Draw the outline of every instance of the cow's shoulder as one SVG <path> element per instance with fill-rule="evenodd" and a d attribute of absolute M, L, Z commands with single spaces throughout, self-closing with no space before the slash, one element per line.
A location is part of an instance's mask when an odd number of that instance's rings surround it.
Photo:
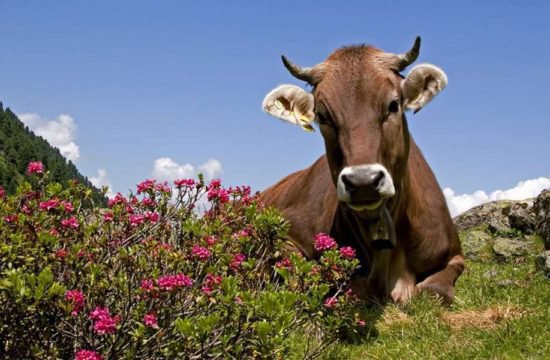
<path fill-rule="evenodd" d="M 291 239 L 302 251 L 306 255 L 311 255 L 313 251 L 312 243 L 314 234 L 321 232 L 329 233 L 338 203 L 326 156 L 322 156 L 313 164 L 305 169 L 292 173 L 261 193 L 261 200 L 265 205 L 277 208 L 290 225 L 289 235 Z"/>
<path fill-rule="evenodd" d="M 457 232 L 454 226 L 442 191 L 431 169 L 417 145 L 411 140 L 411 147 L 409 157 L 405 188 L 406 198 L 402 205 L 401 214 L 396 225 L 398 236 L 405 240 L 403 244 L 407 251 L 411 267 L 417 272 L 429 271 L 434 267 L 443 266 L 447 261 L 450 254 L 460 253 L 460 244 Z"/>

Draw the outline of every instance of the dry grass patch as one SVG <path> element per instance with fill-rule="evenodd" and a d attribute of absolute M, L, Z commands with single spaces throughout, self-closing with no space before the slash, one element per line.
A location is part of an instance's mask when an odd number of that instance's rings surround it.
<path fill-rule="evenodd" d="M 441 316 L 442 320 L 446 322 L 453 330 L 459 330 L 465 327 L 472 327 L 487 330 L 494 329 L 504 321 L 518 319 L 528 314 L 528 311 L 516 305 L 509 305 L 505 306 L 501 305 L 496 305 L 483 310 L 468 310 L 455 313 L 449 312 L 444 312 Z"/>
<path fill-rule="evenodd" d="M 387 329 L 395 325 L 405 325 L 411 323 L 412 321 L 411 317 L 405 313 L 404 313 L 397 307 L 393 307 L 391 308 L 387 308 L 384 312 L 377 324 L 377 329 L 382 330 Z"/>

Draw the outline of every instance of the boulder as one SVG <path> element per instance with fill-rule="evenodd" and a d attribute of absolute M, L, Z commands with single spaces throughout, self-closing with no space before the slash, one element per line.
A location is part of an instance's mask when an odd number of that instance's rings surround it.
<path fill-rule="evenodd" d="M 508 216 L 509 223 L 511 228 L 521 232 L 525 234 L 533 234 L 535 227 L 535 218 L 534 214 L 532 210 L 532 206 L 528 206 L 528 204 L 524 202 L 513 205 L 510 213 Z"/>
<path fill-rule="evenodd" d="M 458 230 L 467 230 L 480 227 L 486 227 L 489 223 L 493 230 L 509 228 L 509 224 L 508 215 L 513 202 L 509 201 L 496 201 L 480 205 L 473 208 L 458 216 L 453 220 Z"/>
<path fill-rule="evenodd" d="M 540 193 L 536 199 L 533 206 L 533 210 L 535 218 L 535 230 L 541 237 L 543 241 L 546 250 L 550 250 L 550 188 Z"/>
<path fill-rule="evenodd" d="M 524 234 L 532 234 L 535 229 L 535 215 L 533 212 L 533 199 L 529 199 L 519 201 L 503 200 L 495 201 L 483 204 L 475 207 L 458 216 L 453 220 L 458 230 L 466 230 L 476 228 L 487 228 L 491 233 L 499 235 L 509 233 L 520 232 Z"/>
<path fill-rule="evenodd" d="M 476 230 L 466 231 L 468 232 L 461 233 L 460 239 L 461 237 L 462 250 L 464 255 L 467 259 L 476 260 L 479 258 L 483 250 L 492 240 L 492 236 L 482 231 Z"/>
<path fill-rule="evenodd" d="M 531 247 L 530 242 L 523 240 L 501 237 L 495 239 L 493 247 L 493 250 L 497 257 L 503 260 L 509 260 L 513 258 L 520 257 L 527 255 Z"/>
<path fill-rule="evenodd" d="M 546 277 L 550 278 L 550 250 L 546 250 L 546 251 L 536 257 L 535 262 L 536 268 L 538 271 L 542 271 L 545 275 Z"/>

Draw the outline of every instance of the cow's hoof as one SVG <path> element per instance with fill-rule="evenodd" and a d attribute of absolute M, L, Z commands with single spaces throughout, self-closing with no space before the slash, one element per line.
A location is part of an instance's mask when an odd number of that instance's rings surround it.
<path fill-rule="evenodd" d="M 451 285 L 442 284 L 433 282 L 422 282 L 417 284 L 416 288 L 420 291 L 426 291 L 435 295 L 442 300 L 443 304 L 449 306 L 453 303 L 454 299 L 454 287 Z"/>
<path fill-rule="evenodd" d="M 413 282 L 411 281 L 407 281 L 399 280 L 396 284 L 392 291 L 391 290 L 390 296 L 394 303 L 402 305 L 408 303 L 411 299 L 418 291 Z"/>

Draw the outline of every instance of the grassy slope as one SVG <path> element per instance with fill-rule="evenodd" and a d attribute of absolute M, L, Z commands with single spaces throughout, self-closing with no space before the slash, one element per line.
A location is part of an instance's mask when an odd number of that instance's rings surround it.
<path fill-rule="evenodd" d="M 441 307 L 436 300 L 425 294 L 416 298 L 409 304 L 401 308 L 394 305 L 387 306 L 381 314 L 375 315 L 372 309 L 370 313 L 375 319 L 372 325 L 371 335 L 361 344 L 337 344 L 323 359 L 512 359 L 550 359 L 550 281 L 534 270 L 534 255 L 518 263 L 501 263 L 488 259 L 467 262 L 467 269 L 457 283 L 455 304 L 450 308 Z"/>

